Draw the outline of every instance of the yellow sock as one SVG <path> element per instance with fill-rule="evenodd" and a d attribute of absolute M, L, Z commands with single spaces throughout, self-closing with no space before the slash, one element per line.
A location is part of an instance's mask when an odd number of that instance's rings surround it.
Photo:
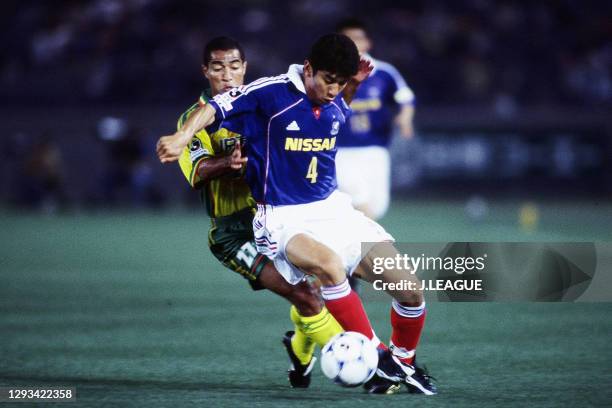
<path fill-rule="evenodd" d="M 291 306 L 290 312 L 290 316 L 295 328 L 295 334 L 292 339 L 292 347 L 294 352 L 303 364 L 307 364 L 311 359 L 314 352 L 315 344 L 322 347 L 335 335 L 344 331 L 340 325 L 324 306 L 322 310 L 319 314 L 312 316 L 305 317 L 300 315 L 295 306 Z"/>

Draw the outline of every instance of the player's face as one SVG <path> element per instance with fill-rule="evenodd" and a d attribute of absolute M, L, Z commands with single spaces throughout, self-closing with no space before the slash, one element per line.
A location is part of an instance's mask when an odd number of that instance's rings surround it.
<path fill-rule="evenodd" d="M 211 60 L 208 65 L 202 67 L 204 76 L 207 78 L 210 84 L 213 96 L 227 91 L 232 88 L 242 85 L 244 81 L 244 77 L 246 72 L 247 62 L 241 60 L 240 53 L 236 48 L 230 50 L 216 50 L 211 53 Z"/>
<path fill-rule="evenodd" d="M 307 95 L 311 102 L 317 105 L 327 104 L 333 101 L 339 93 L 343 90 L 347 83 L 349 78 L 343 78 L 324 70 L 318 70 L 314 75 L 312 67 L 307 60 L 304 64 L 304 82 Z"/>
<path fill-rule="evenodd" d="M 347 28 L 349 29 L 342 30 L 341 34 L 343 34 L 350 38 L 355 44 L 360 54 L 367 53 L 371 50 L 371 42 L 365 31 L 359 28 Z"/>

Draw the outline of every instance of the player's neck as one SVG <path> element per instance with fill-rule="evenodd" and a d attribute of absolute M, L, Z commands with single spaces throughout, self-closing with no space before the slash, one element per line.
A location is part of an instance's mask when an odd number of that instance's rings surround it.
<path fill-rule="evenodd" d="M 306 85 L 305 77 L 303 73 L 300 74 L 300 80 L 301 78 L 303 85 L 304 83 L 304 89 L 307 96 L 308 102 L 309 102 L 314 106 L 320 106 L 320 104 L 314 101 L 317 99 L 313 97 L 314 96 L 309 93 L 309 90 Z"/>

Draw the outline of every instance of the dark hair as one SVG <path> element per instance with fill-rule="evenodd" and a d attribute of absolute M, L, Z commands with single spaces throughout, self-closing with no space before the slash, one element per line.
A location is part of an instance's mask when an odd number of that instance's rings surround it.
<path fill-rule="evenodd" d="M 345 35 L 333 33 L 320 37 L 314 44 L 307 59 L 313 67 L 313 74 L 320 70 L 326 71 L 343 78 L 349 78 L 357 73 L 359 64 L 360 58 L 357 48 L 353 41 Z"/>
<path fill-rule="evenodd" d="M 229 37 L 221 36 L 211 39 L 205 46 L 203 51 L 202 60 L 203 64 L 206 66 L 209 64 L 212 58 L 212 52 L 220 50 L 230 50 L 235 49 L 239 51 L 241 60 L 245 62 L 245 54 L 243 49 L 239 42 Z"/>
<path fill-rule="evenodd" d="M 369 37 L 369 32 L 366 23 L 358 18 L 350 17 L 351 18 L 346 18 L 340 21 L 336 24 L 335 31 L 339 33 L 345 30 L 352 29 L 362 29 Z"/>

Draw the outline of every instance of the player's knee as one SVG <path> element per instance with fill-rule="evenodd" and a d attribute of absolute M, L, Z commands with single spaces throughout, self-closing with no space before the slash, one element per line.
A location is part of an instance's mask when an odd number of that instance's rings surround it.
<path fill-rule="evenodd" d="M 302 284 L 294 286 L 294 289 L 289 298 L 292 304 L 297 308 L 299 313 L 303 316 L 312 316 L 321 312 L 322 308 L 322 301 L 318 292 L 311 285 L 306 282 L 302 282 Z"/>
<path fill-rule="evenodd" d="M 423 292 L 420 290 L 405 290 L 403 291 L 397 291 L 393 293 L 393 298 L 397 301 L 403 305 L 411 307 L 415 307 L 419 306 L 423 303 L 424 299 Z"/>

